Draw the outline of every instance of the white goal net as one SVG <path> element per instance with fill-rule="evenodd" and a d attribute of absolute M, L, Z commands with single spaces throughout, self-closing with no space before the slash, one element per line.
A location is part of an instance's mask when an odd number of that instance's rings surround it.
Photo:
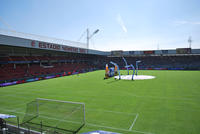
<path fill-rule="evenodd" d="M 33 129 L 37 129 L 39 131 L 49 131 L 59 131 L 57 132 L 63 131 L 67 131 L 72 133 L 76 133 L 77 132 L 84 126 L 85 122 L 85 104 L 83 103 L 64 101 L 63 101 L 39 98 L 27 104 L 26 114 L 25 115 L 23 121 L 23 125 Z"/>

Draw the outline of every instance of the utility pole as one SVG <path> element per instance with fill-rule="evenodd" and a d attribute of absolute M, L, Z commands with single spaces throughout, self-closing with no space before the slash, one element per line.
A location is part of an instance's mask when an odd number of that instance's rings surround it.
<path fill-rule="evenodd" d="M 86 36 L 87 42 L 87 49 L 89 49 L 89 38 L 90 40 L 89 35 L 89 28 L 86 29 L 87 34 L 87 38 Z"/>

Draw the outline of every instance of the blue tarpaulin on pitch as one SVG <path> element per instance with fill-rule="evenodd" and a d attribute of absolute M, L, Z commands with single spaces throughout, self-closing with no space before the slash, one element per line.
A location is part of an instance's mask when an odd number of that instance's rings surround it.
<path fill-rule="evenodd" d="M 0 114 L 0 118 L 4 119 L 9 118 L 15 118 L 17 116 L 13 115 Z"/>
<path fill-rule="evenodd" d="M 96 131 L 95 131 L 84 133 L 81 134 L 120 134 L 118 133 L 105 131 L 98 130 Z"/>

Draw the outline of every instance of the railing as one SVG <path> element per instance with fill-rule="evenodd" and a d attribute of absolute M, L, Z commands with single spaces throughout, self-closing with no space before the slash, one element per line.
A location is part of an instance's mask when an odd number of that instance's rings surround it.
<path fill-rule="evenodd" d="M 0 134 L 45 134 L 43 133 L 48 134 L 75 134 L 75 133 L 64 130 L 60 130 L 55 128 L 56 129 L 47 129 L 42 123 L 38 126 L 34 126 L 24 125 L 20 124 L 19 119 L 19 117 L 15 118 L 18 120 L 14 121 L 10 121 L 6 120 L 6 124 L 5 122 L 3 129 L 0 125 Z"/>

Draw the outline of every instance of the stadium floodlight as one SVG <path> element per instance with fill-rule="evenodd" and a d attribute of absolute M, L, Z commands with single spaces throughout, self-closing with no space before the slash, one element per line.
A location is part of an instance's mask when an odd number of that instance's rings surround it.
<path fill-rule="evenodd" d="M 189 45 L 189 48 L 191 48 L 192 42 L 192 37 L 190 35 L 188 41 Z"/>
<path fill-rule="evenodd" d="M 87 28 L 86 32 L 87 30 L 87 49 L 89 49 L 89 41 L 93 36 L 99 32 L 99 29 L 95 30 L 90 36 L 89 32 L 89 28 Z"/>

